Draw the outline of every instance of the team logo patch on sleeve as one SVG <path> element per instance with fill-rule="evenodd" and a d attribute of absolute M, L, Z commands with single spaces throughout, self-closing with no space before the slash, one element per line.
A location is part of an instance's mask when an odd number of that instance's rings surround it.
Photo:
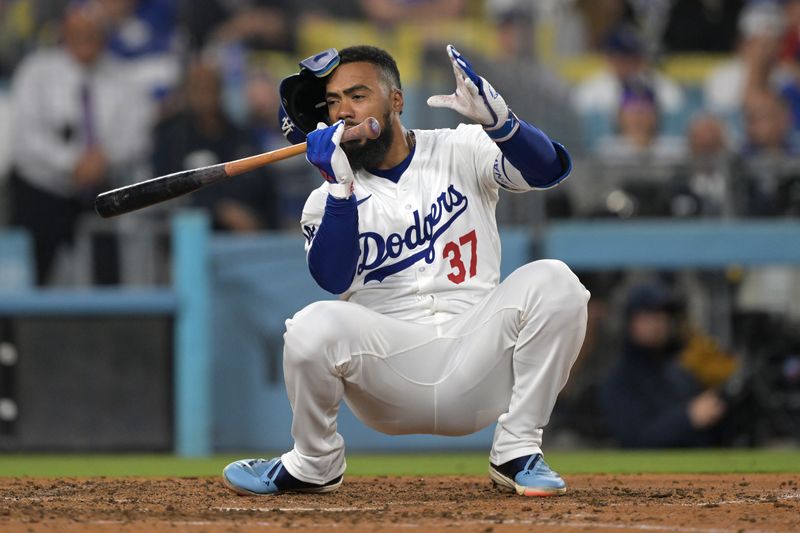
<path fill-rule="evenodd" d="M 507 190 L 514 191 L 521 191 L 525 190 L 512 182 L 508 177 L 505 171 L 504 166 L 505 157 L 502 155 L 495 159 L 493 167 L 493 176 L 496 183 Z"/>
<path fill-rule="evenodd" d="M 311 243 L 314 237 L 317 230 L 317 225 L 303 225 L 303 233 L 308 243 Z"/>

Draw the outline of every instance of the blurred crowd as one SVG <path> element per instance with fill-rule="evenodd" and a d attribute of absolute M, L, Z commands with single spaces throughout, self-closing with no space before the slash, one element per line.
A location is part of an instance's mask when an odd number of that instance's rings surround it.
<path fill-rule="evenodd" d="M 498 207 L 500 224 L 541 224 L 543 218 L 697 218 L 796 217 L 800 211 L 800 0 L 0 0 L 0 226 L 24 227 L 32 237 L 37 285 L 159 283 L 168 278 L 168 219 L 175 209 L 188 206 L 208 210 L 214 230 L 241 233 L 296 229 L 304 200 L 321 178 L 298 156 L 176 200 L 116 219 L 103 220 L 92 213 L 96 193 L 156 176 L 223 162 L 286 146 L 277 121 L 279 80 L 296 70 L 299 60 L 322 49 L 364 43 L 381 45 L 397 57 L 406 90 L 405 124 L 414 128 L 453 127 L 460 119 L 448 111 L 426 109 L 426 96 L 450 92 L 454 83 L 443 45 L 452 41 L 507 100 L 516 113 L 567 146 L 575 158 L 574 176 L 562 186 L 538 195 L 507 195 Z M 561 414 L 596 412 L 618 441 L 631 446 L 715 444 L 730 437 L 729 405 L 718 387 L 736 375 L 734 363 L 717 382 L 693 374 L 669 327 L 675 306 L 659 283 L 631 289 L 630 300 L 615 302 L 628 324 L 619 326 L 621 359 L 602 388 L 595 377 L 612 366 L 590 354 L 604 343 L 603 327 L 591 323 L 613 314 L 608 280 L 588 276 L 586 284 L 594 294 L 587 344 L 566 393 Z M 638 404 L 640 422 L 618 416 L 621 406 Z M 654 428 L 649 440 L 629 431 L 647 422 Z M 784 296 L 798 290 L 797 277 L 786 277 Z M 700 334 L 680 346 L 711 346 Z M 711 282 L 729 288 L 729 278 Z M 583 388 L 582 371 L 592 377 Z M 601 424 L 582 420 L 584 429 Z M 726 349 L 714 349 L 717 362 Z M 631 397 L 634 388 L 648 398 Z"/>
<path fill-rule="evenodd" d="M 277 122 L 278 84 L 314 46 L 374 40 L 397 55 L 409 88 L 408 123 L 413 127 L 454 126 L 459 117 L 421 108 L 425 96 L 452 84 L 442 41 L 453 41 L 523 117 L 565 144 L 584 165 L 576 165 L 576 179 L 546 195 L 543 207 L 549 217 L 701 217 L 794 216 L 800 209 L 797 130 L 800 125 L 800 0 L 567 0 L 364 0 L 351 2 L 264 0 L 0 0 L 0 160 L 2 223 L 25 227 L 35 236 L 38 283 L 54 278 L 60 251 L 80 235 L 105 233 L 100 223 L 84 219 L 97 192 L 150 177 L 221 162 L 284 146 Z M 240 232 L 294 228 L 305 196 L 318 179 L 298 158 L 189 197 L 182 202 L 209 209 L 215 229 Z M 531 209 L 518 198 L 501 205 L 500 223 L 528 223 Z M 113 257 L 113 245 L 93 239 L 93 257 Z M 691 58 L 713 58 L 691 75 Z M 684 58 L 682 70 L 665 68 L 675 57 Z M 180 204 L 154 208 L 151 219 Z"/>

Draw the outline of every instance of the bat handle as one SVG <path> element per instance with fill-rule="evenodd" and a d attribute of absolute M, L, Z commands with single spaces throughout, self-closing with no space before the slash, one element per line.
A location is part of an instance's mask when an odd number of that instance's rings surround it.
<path fill-rule="evenodd" d="M 375 139 L 381 134 L 381 127 L 378 121 L 373 117 L 369 117 L 359 124 L 344 131 L 341 141 L 344 142 L 363 139 Z"/>
<path fill-rule="evenodd" d="M 225 173 L 229 178 L 255 169 L 270 163 L 288 158 L 305 152 L 307 148 L 307 143 L 303 142 L 295 145 L 229 162 L 224 164 Z M 376 118 L 369 117 L 360 123 L 345 130 L 342 136 L 341 142 L 345 142 L 362 139 L 375 139 L 381 134 L 381 127 Z"/>

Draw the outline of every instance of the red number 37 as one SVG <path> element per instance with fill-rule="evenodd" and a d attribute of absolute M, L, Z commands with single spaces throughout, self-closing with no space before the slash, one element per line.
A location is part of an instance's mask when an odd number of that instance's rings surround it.
<path fill-rule="evenodd" d="M 476 276 L 477 256 L 477 239 L 475 230 L 473 230 L 459 237 L 458 242 L 454 241 L 450 241 L 443 248 L 443 259 L 449 259 L 450 266 L 453 270 L 446 277 L 455 284 L 459 284 L 465 281 L 467 274 L 467 270 L 462 259 L 461 247 L 469 244 L 470 255 L 469 262 L 469 278 Z"/>

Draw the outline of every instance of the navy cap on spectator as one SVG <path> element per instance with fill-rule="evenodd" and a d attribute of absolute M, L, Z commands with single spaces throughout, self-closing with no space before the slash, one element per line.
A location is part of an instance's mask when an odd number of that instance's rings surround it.
<path fill-rule="evenodd" d="M 632 287 L 628 293 L 625 309 L 625 314 L 628 318 L 637 312 L 657 311 L 676 312 L 679 308 L 678 304 L 670 288 L 660 281 L 652 281 L 639 284 Z"/>
<path fill-rule="evenodd" d="M 633 27 L 629 25 L 620 25 L 611 31 L 605 39 L 603 43 L 603 49 L 606 53 L 631 56 L 639 56 L 645 53 L 644 43 L 638 31 Z"/>

